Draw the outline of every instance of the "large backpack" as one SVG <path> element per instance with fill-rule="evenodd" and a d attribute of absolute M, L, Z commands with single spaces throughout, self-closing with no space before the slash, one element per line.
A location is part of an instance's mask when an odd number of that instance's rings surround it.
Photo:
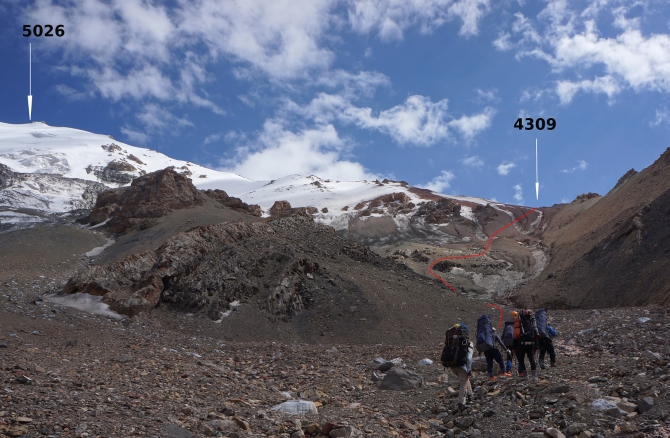
<path fill-rule="evenodd" d="M 543 308 L 536 311 L 535 315 L 535 319 L 537 324 L 537 330 L 541 338 L 548 336 L 547 335 L 547 311 Z"/>
<path fill-rule="evenodd" d="M 520 327 L 521 331 L 519 340 L 523 342 L 527 342 L 534 341 L 539 335 L 537 332 L 537 328 L 535 318 L 532 313 L 528 314 L 525 310 L 519 314 Z"/>
<path fill-rule="evenodd" d="M 505 322 L 505 326 L 502 339 L 505 346 L 511 349 L 514 345 L 514 324 L 515 323 L 507 321 L 509 322 Z"/>
<path fill-rule="evenodd" d="M 469 344 L 469 328 L 463 323 L 457 323 L 447 330 L 445 338 L 445 344 L 441 356 L 441 362 L 444 367 L 459 367 L 465 365 L 467 361 Z"/>
<path fill-rule="evenodd" d="M 494 347 L 492 329 L 490 317 L 486 314 L 479 316 L 477 323 L 477 330 L 476 339 L 477 349 L 480 353 L 491 349 Z"/>

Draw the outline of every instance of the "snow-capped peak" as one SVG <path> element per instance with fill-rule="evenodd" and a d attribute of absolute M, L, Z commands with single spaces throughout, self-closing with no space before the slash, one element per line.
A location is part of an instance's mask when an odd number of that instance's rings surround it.
<path fill-rule="evenodd" d="M 315 219 L 339 228 L 345 227 L 350 218 L 361 217 L 358 212 L 365 212 L 362 218 L 388 215 L 387 211 L 372 201 L 393 194 L 403 194 L 403 216 L 407 216 L 427 200 L 436 201 L 445 197 L 426 190 L 409 187 L 405 182 L 391 181 L 340 181 L 325 179 L 315 176 L 290 175 L 276 180 L 254 181 L 230 172 L 218 171 L 185 161 L 173 159 L 159 152 L 126 144 L 107 136 L 65 127 L 53 127 L 44 123 L 36 122 L 19 125 L 0 123 L 0 164 L 10 169 L 0 167 L 0 209 L 30 208 L 50 212 L 63 212 L 80 208 L 91 208 L 98 193 L 106 187 L 116 187 L 127 185 L 138 176 L 171 166 L 177 171 L 191 178 L 198 189 L 221 189 L 249 204 L 259 204 L 266 216 L 275 201 L 287 201 L 294 207 L 315 207 Z M 491 203 L 485 199 L 461 197 L 448 197 L 461 205 L 461 217 L 472 219 L 472 207 Z"/>

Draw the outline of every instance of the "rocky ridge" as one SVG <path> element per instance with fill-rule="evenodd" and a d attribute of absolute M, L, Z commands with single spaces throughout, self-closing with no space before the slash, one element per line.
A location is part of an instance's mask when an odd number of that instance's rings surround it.
<path fill-rule="evenodd" d="M 568 308 L 590 308 L 652 304 L 670 306 L 670 229 L 670 148 L 655 163 L 640 172 L 628 172 L 610 192 L 602 198 L 591 195 L 580 196 L 572 203 L 547 209 L 541 225 L 534 234 L 549 250 L 550 261 L 544 273 L 524 285 L 514 296 L 517 303 L 526 306 L 544 306 Z"/>
<path fill-rule="evenodd" d="M 239 323 L 256 324 L 259 319 L 268 330 L 276 330 L 272 321 L 279 321 L 297 339 L 317 339 L 321 336 L 345 336 L 334 327 L 342 323 L 362 342 L 378 342 L 388 339 L 389 333 L 380 314 L 387 314 L 397 321 L 404 321 L 406 326 L 401 335 L 408 339 L 420 331 L 437 329 L 433 308 L 438 303 L 448 309 L 444 315 L 473 314 L 487 308 L 481 303 L 469 303 L 458 310 L 453 304 L 459 297 L 391 259 L 382 257 L 360 244 L 337 237 L 332 228 L 316 223 L 308 216 L 290 216 L 262 221 L 234 221 L 197 227 L 178 233 L 157 248 L 134 252 L 109 262 L 93 265 L 71 277 L 62 290 L 65 294 L 84 293 L 99 296 L 116 311 L 130 316 L 159 307 L 203 315 L 238 333 L 244 333 Z M 414 291 L 411 303 L 403 295 L 409 290 Z M 320 326 L 322 330 L 312 330 L 313 325 Z"/>

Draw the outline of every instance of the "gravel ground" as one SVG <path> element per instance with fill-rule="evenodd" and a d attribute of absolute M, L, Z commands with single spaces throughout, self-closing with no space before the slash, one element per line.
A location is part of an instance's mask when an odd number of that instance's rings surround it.
<path fill-rule="evenodd" d="M 496 437 L 561 436 L 669 436 L 668 397 L 668 338 L 670 322 L 664 309 L 636 308 L 595 311 L 552 312 L 553 322 L 561 334 L 557 339 L 558 367 L 540 371 L 538 382 L 515 377 L 489 382 L 485 372 L 473 372 L 474 397 L 465 411 L 454 413 L 458 383 L 438 365 L 418 366 L 418 360 L 428 358 L 438 362 L 440 336 L 431 335 L 414 345 L 294 344 L 275 342 L 228 342 L 215 323 L 200 317 L 161 310 L 122 321 L 42 301 L 28 301 L 16 296 L 0 295 L 0 437 L 118 437 L 141 436 L 170 437 L 211 436 L 246 437 L 357 436 L 384 437 L 492 436 Z M 377 358 L 403 360 L 396 367 L 421 374 L 423 386 L 405 391 L 382 390 L 374 377 Z M 290 415 L 271 409 L 290 398 L 314 401 L 318 414 Z M 592 402 L 602 398 L 620 407 L 603 412 L 593 409 Z"/>

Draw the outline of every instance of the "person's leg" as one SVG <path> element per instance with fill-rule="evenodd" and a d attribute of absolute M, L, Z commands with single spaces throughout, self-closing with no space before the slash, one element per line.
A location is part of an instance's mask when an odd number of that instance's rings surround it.
<path fill-rule="evenodd" d="M 532 345 L 530 345 L 526 347 L 529 360 L 531 369 L 533 371 L 537 370 L 536 369 L 536 364 L 534 355 L 535 351 L 534 345 L 530 344 Z"/>
<path fill-rule="evenodd" d="M 547 351 L 546 341 L 548 338 L 544 337 L 546 338 L 541 338 L 539 341 L 539 365 L 541 369 L 545 369 L 544 359 L 546 351 Z"/>
<path fill-rule="evenodd" d="M 507 366 L 506 371 L 511 374 L 512 370 L 512 355 L 508 353 L 506 355 Z M 510 351 L 509 349 L 508 351 Z"/>
<path fill-rule="evenodd" d="M 525 350 L 524 352 L 524 347 L 523 345 L 519 345 L 516 350 L 516 354 L 518 365 L 518 371 L 520 376 L 524 373 L 525 373 L 526 368 L 525 367 L 524 358 Z"/>
<path fill-rule="evenodd" d="M 459 380 L 459 392 L 458 401 L 459 405 L 464 405 L 466 400 L 466 395 L 468 391 L 468 387 L 469 383 L 468 375 L 466 371 L 459 367 L 457 368 L 457 372 Z"/>
<path fill-rule="evenodd" d="M 493 376 L 493 350 L 494 350 L 498 351 L 494 348 L 495 349 L 490 349 L 484 352 L 485 357 L 487 366 L 487 372 L 490 377 Z"/>
<path fill-rule="evenodd" d="M 503 362 L 502 354 L 500 352 L 497 348 L 493 348 L 492 359 L 494 359 L 498 364 L 500 369 L 499 373 L 504 375 L 505 371 L 505 366 Z"/>
<path fill-rule="evenodd" d="M 549 354 L 551 366 L 555 366 L 556 362 L 556 355 L 555 350 L 553 344 L 553 340 L 550 338 L 546 338 L 547 340 L 546 344 L 546 348 Z"/>

